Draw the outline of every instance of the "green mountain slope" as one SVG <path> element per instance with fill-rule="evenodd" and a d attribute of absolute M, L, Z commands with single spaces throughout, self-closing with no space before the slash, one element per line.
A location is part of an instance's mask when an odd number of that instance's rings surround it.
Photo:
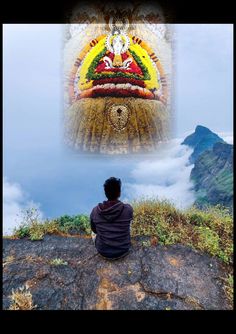
<path fill-rule="evenodd" d="M 194 188 L 196 192 L 197 197 L 196 204 L 201 207 L 207 204 L 215 205 L 220 204 L 227 207 L 232 208 L 233 202 L 233 164 L 232 166 L 233 158 L 233 145 L 228 144 L 219 142 L 214 145 L 212 149 L 207 150 L 200 155 L 195 161 L 195 164 L 190 176 L 194 183 Z"/>

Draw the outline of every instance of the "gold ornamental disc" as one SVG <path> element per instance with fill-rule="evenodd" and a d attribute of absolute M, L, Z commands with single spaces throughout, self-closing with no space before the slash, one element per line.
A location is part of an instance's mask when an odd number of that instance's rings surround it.
<path fill-rule="evenodd" d="M 112 105 L 108 110 L 108 120 L 111 125 L 115 130 L 120 131 L 121 131 L 126 128 L 127 125 L 129 120 L 130 115 L 130 111 L 126 105 Z"/>

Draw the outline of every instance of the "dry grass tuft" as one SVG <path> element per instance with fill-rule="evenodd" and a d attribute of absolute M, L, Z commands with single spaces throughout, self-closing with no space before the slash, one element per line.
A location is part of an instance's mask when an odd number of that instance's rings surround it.
<path fill-rule="evenodd" d="M 8 265 L 14 262 L 15 259 L 13 255 L 9 255 L 11 256 L 7 256 L 3 262 L 3 268 L 7 265 Z"/>
<path fill-rule="evenodd" d="M 9 310 L 32 310 L 36 308 L 38 306 L 33 304 L 32 295 L 31 293 L 26 286 L 24 286 L 12 291 L 12 295 L 10 296 L 11 302 L 11 306 L 10 304 Z"/>
<path fill-rule="evenodd" d="M 228 300 L 231 303 L 232 309 L 233 307 L 234 288 L 234 278 L 232 274 L 228 274 L 228 277 L 226 278 L 222 278 L 222 279 L 224 282 L 224 288 L 226 295 L 226 296 Z"/>
<path fill-rule="evenodd" d="M 57 258 L 53 259 L 50 261 L 50 265 L 58 266 L 63 265 L 68 265 L 68 262 L 67 262 L 60 258 Z"/>

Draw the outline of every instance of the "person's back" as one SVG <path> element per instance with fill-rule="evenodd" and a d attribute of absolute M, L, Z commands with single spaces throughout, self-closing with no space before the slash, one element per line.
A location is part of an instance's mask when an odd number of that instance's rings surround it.
<path fill-rule="evenodd" d="M 103 256 L 110 258 L 115 258 L 120 257 L 128 252 L 131 245 L 130 234 L 130 224 L 133 217 L 133 209 L 129 204 L 125 204 L 119 200 L 120 194 L 121 181 L 119 179 L 111 178 L 105 181 L 104 187 L 105 193 L 108 199 L 108 200 L 98 204 L 92 211 L 90 215 L 91 227 L 92 231 L 96 233 L 95 246 L 98 252 Z"/>

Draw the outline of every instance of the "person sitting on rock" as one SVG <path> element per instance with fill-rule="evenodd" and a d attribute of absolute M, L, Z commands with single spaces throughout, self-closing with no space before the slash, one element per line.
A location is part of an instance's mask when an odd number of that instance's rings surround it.
<path fill-rule="evenodd" d="M 121 180 L 114 177 L 111 177 L 105 181 L 104 186 L 105 194 L 108 200 L 104 201 L 93 208 L 90 217 L 90 221 L 92 232 L 92 237 L 96 248 L 99 254 L 108 259 L 115 259 L 123 257 L 127 255 L 131 246 L 130 225 L 133 218 L 133 210 L 132 205 L 126 204 L 119 200 L 121 193 Z"/>

